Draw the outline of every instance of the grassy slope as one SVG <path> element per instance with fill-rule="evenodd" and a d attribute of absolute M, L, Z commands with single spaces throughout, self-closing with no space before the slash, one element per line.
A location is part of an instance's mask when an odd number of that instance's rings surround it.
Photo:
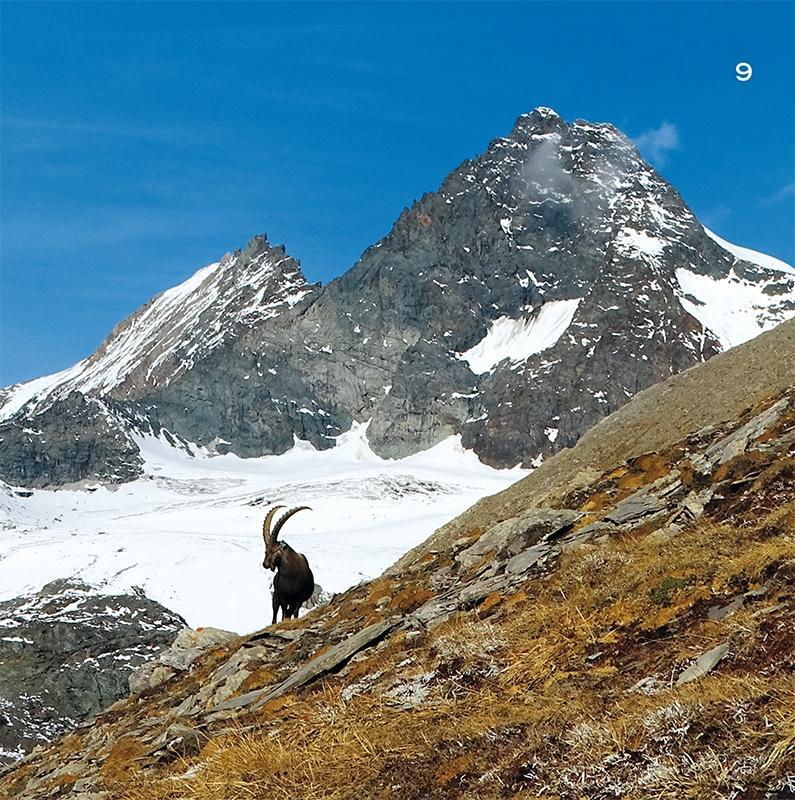
<path fill-rule="evenodd" d="M 795 603 L 791 581 L 795 570 L 795 497 L 781 504 L 782 474 L 774 470 L 754 487 L 754 503 L 722 520 L 707 520 L 671 539 L 644 531 L 572 550 L 550 575 L 531 581 L 514 595 L 493 597 L 413 642 L 395 636 L 386 647 L 302 695 L 278 699 L 259 714 L 255 728 L 212 740 L 200 755 L 200 770 L 188 778 L 193 760 L 173 763 L 166 770 L 119 782 L 115 792 L 130 800 L 269 798 L 500 798 L 504 797 L 761 798 L 774 787 L 795 786 L 795 685 L 792 622 Z M 726 641 L 732 652 L 711 675 L 677 688 L 673 679 L 694 657 Z M 706 610 L 766 583 L 766 592 L 720 622 L 709 620 Z M 413 692 L 425 695 L 415 708 L 400 708 L 399 703 Z M 767 497 L 775 507 L 758 516 Z"/>

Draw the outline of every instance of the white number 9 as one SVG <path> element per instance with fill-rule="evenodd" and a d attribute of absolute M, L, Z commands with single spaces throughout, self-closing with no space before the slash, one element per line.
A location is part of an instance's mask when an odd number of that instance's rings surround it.
<path fill-rule="evenodd" d="M 746 62 L 741 62 L 736 65 L 736 77 L 738 81 L 746 82 L 751 79 L 753 71 L 751 65 Z"/>

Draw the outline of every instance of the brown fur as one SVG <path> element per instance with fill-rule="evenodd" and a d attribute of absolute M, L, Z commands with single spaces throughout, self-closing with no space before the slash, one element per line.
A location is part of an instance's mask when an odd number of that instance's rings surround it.
<path fill-rule="evenodd" d="M 299 507 L 291 509 L 282 516 L 271 532 L 270 525 L 276 512 L 284 506 L 275 506 L 269 510 L 263 525 L 263 535 L 266 548 L 262 567 L 276 571 L 273 582 L 273 625 L 277 620 L 278 611 L 281 607 L 283 619 L 297 618 L 300 606 L 310 598 L 314 590 L 314 579 L 306 557 L 302 554 L 297 552 L 287 544 L 277 540 L 278 535 L 286 521 L 300 510 L 312 510 L 307 507 Z"/>

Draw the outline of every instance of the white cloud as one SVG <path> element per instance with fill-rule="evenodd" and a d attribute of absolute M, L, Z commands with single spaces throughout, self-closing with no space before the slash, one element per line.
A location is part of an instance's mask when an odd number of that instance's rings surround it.
<path fill-rule="evenodd" d="M 678 131 L 675 125 L 664 121 L 658 128 L 649 130 L 636 137 L 634 141 L 638 149 L 643 155 L 656 164 L 660 165 L 666 162 L 668 153 L 680 149 L 680 144 Z"/>
<path fill-rule="evenodd" d="M 764 205 L 773 205 L 782 202 L 795 194 L 795 180 L 784 186 L 772 195 L 764 198 L 759 202 Z"/>

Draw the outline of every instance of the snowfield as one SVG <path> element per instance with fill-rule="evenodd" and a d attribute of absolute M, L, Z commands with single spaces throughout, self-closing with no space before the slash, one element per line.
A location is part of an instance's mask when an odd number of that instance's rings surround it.
<path fill-rule="evenodd" d="M 737 259 L 744 260 L 764 268 L 784 272 L 791 275 L 793 271 L 793 267 L 788 263 L 769 255 L 747 248 L 736 245 L 720 237 L 712 231 L 704 227 L 703 229 L 706 234 L 722 248 L 736 257 Z"/>
<path fill-rule="evenodd" d="M 688 313 L 700 322 L 704 329 L 715 335 L 725 351 L 744 343 L 790 318 L 794 314 L 785 310 L 775 315 L 770 308 L 770 295 L 765 293 L 766 284 L 761 286 L 741 278 L 733 273 L 722 279 L 714 279 L 706 275 L 701 275 L 679 267 L 675 272 L 679 285 L 686 296 L 680 297 L 679 302 Z M 689 297 L 696 298 L 694 302 Z"/>
<path fill-rule="evenodd" d="M 474 346 L 458 356 L 467 362 L 474 373 L 482 374 L 490 371 L 506 358 L 513 362 L 521 362 L 533 355 L 553 347 L 570 325 L 582 298 L 575 298 L 568 300 L 550 301 L 541 306 L 539 310 L 528 318 L 513 319 L 503 316 L 493 322 L 485 336 Z"/>
<path fill-rule="evenodd" d="M 792 317 L 795 312 L 782 309 L 775 311 L 771 305 L 771 299 L 780 296 L 780 292 L 769 293 L 770 286 L 777 283 L 781 276 L 776 273 L 795 274 L 793 268 L 781 260 L 729 243 L 704 227 L 704 232 L 721 247 L 738 259 L 744 260 L 773 273 L 762 282 L 753 282 L 741 277 L 732 270 L 725 278 L 717 279 L 679 267 L 674 274 L 684 295 L 678 299 L 684 310 L 700 322 L 704 329 L 716 336 L 725 351 L 744 343 Z"/>
<path fill-rule="evenodd" d="M 261 628 L 271 622 L 270 593 L 271 573 L 263 570 L 262 522 L 269 503 L 312 506 L 313 511 L 301 511 L 286 524 L 281 537 L 308 557 L 318 583 L 326 592 L 339 592 L 363 580 L 373 578 L 435 530 L 483 496 L 499 491 L 528 473 L 524 469 L 495 470 L 482 464 L 475 455 L 462 449 L 456 437 L 416 455 L 397 461 L 382 460 L 369 449 L 365 424 L 340 437 L 338 448 L 319 452 L 302 441 L 286 454 L 252 459 L 195 451 L 195 457 L 150 437 L 138 440 L 146 463 L 144 477 L 119 487 L 72 490 L 0 491 L 0 600 L 34 592 L 53 579 L 75 576 L 109 593 L 138 586 L 150 597 L 182 615 L 191 626 L 214 626 L 243 633 Z"/>

